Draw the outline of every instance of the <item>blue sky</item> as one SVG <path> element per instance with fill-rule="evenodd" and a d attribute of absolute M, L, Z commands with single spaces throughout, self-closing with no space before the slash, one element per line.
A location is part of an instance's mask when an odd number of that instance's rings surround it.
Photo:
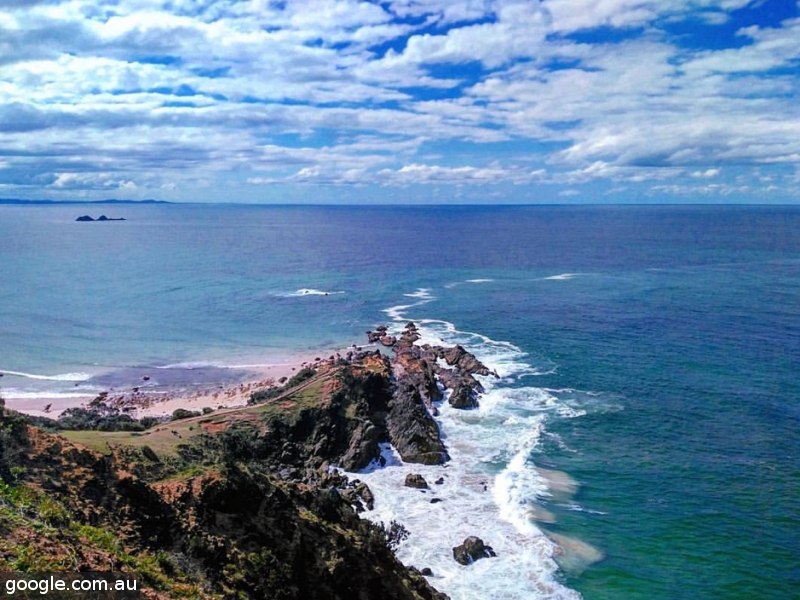
<path fill-rule="evenodd" d="M 152 198 L 179 201 L 362 203 L 522 203 L 703 202 L 798 203 L 800 196 L 800 4 L 797 0 L 389 0 L 381 3 L 352 0 L 169 0 L 0 0 L 0 197 L 69 199 Z"/>

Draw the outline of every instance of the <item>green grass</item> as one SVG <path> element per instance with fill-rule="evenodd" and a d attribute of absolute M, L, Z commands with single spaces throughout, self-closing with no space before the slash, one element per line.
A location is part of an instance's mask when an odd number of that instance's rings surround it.
<path fill-rule="evenodd" d="M 282 396 L 266 403 L 236 409 L 222 409 L 210 414 L 164 423 L 143 432 L 63 431 L 59 433 L 71 441 L 103 454 L 110 454 L 113 446 L 149 447 L 161 457 L 178 457 L 178 446 L 189 442 L 206 431 L 203 424 L 224 425 L 238 421 L 249 420 L 261 423 L 277 418 L 294 419 L 302 410 L 320 405 L 324 398 L 323 386 L 330 379 L 330 375 L 321 375 L 308 381 Z"/>

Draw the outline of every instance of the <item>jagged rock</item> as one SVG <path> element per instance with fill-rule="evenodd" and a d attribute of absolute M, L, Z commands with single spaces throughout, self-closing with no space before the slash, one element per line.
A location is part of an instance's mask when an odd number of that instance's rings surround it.
<path fill-rule="evenodd" d="M 430 500 L 431 505 L 432 504 L 435 504 L 443 502 L 443 499 L 439 498 L 434 498 Z"/>
<path fill-rule="evenodd" d="M 457 366 L 460 370 L 470 374 L 487 375 L 494 374 L 472 354 L 464 349 L 461 345 L 457 345 L 451 348 L 439 348 L 440 351 L 439 356 L 444 359 L 449 366 Z"/>
<path fill-rule="evenodd" d="M 453 556 L 456 561 L 463 565 L 468 565 L 479 559 L 489 557 L 495 557 L 496 554 L 492 548 L 484 544 L 483 540 L 475 536 L 470 536 L 464 540 L 462 544 L 453 548 Z"/>
<path fill-rule="evenodd" d="M 444 444 L 440 438 L 438 425 L 426 409 L 418 390 L 412 385 L 401 382 L 397 386 L 392 397 L 386 422 L 390 440 L 392 444 L 405 462 L 410 462 L 426 464 L 441 464 L 449 460 Z"/>
<path fill-rule="evenodd" d="M 433 572 L 431 568 L 427 567 L 426 567 L 422 569 L 421 568 L 420 573 L 425 576 L 433 576 Z"/>
<path fill-rule="evenodd" d="M 365 506 L 368 510 L 372 510 L 374 507 L 374 496 L 370 489 L 366 483 L 361 482 L 356 485 L 355 491 L 358 495 L 363 501 Z"/>
<path fill-rule="evenodd" d="M 381 336 L 381 334 L 380 333 L 371 331 L 367 331 L 366 333 L 368 338 L 368 343 L 375 343 L 379 341 Z"/>
<path fill-rule="evenodd" d="M 414 323 L 410 321 L 406 326 L 401 336 L 403 340 L 410 344 L 420 339 L 421 337 Z"/>
<path fill-rule="evenodd" d="M 381 337 L 380 338 L 380 343 L 385 346 L 387 347 L 391 347 L 395 345 L 397 341 L 396 337 L 394 336 L 389 335 L 385 335 Z"/>
<path fill-rule="evenodd" d="M 444 479 L 445 478 L 441 477 L 434 482 L 437 485 L 443 485 L 444 483 Z"/>
<path fill-rule="evenodd" d="M 419 474 L 409 473 L 405 479 L 404 486 L 419 489 L 428 489 L 428 485 L 426 481 L 423 476 Z"/>
<path fill-rule="evenodd" d="M 374 424 L 368 421 L 363 421 L 357 425 L 350 437 L 350 443 L 347 450 L 341 459 L 340 464 L 345 470 L 351 471 L 359 469 L 363 467 L 379 457 L 380 451 L 381 432 Z"/>
<path fill-rule="evenodd" d="M 420 360 L 411 364 L 400 377 L 401 380 L 415 387 L 419 393 L 425 405 L 433 416 L 437 416 L 439 413 L 435 403 L 443 398 L 443 394 L 436 382 L 436 377 L 434 371 L 426 361 Z"/>
<path fill-rule="evenodd" d="M 455 408 L 462 409 L 472 409 L 480 407 L 474 390 L 466 385 L 460 384 L 454 389 L 453 389 L 447 401 Z"/>

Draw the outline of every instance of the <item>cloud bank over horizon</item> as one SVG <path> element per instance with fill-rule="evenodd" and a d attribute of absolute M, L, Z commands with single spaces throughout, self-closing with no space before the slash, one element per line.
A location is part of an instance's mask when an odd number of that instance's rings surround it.
<path fill-rule="evenodd" d="M 397 203 L 636 202 L 800 202 L 800 1 L 787 0 L 389 0 L 380 3 L 351 0 L 115 0 L 0 0 L 0 196 L 36 199 L 156 198 L 176 201 Z"/>

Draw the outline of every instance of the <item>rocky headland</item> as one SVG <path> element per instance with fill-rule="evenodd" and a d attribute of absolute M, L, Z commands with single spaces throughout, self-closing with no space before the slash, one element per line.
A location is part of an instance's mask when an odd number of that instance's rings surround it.
<path fill-rule="evenodd" d="M 101 398 L 94 408 L 110 429 L 124 422 L 126 431 L 75 430 L 87 415 L 71 415 L 72 421 L 33 420 L 3 408 L 0 432 L 0 568 L 7 570 L 120 570 L 141 573 L 150 597 L 309 599 L 370 598 L 445 600 L 416 568 L 402 565 L 392 550 L 407 534 L 400 523 L 376 525 L 358 516 L 376 502 L 367 484 L 343 477 L 335 467 L 353 472 L 381 459 L 380 444 L 390 442 L 406 463 L 443 464 L 450 459 L 434 416 L 445 396 L 455 408 L 476 408 L 482 387 L 476 377 L 494 374 L 465 348 L 418 345 L 419 330 L 410 322 L 399 335 L 390 335 L 384 326 L 369 334 L 369 339 L 393 351 L 391 358 L 380 351 L 354 351 L 309 365 L 281 386 L 253 391 L 249 407 L 172 415 L 174 420 L 133 427 L 127 418 L 110 415 Z M 492 555 L 469 545 L 455 560 Z M 421 490 L 429 485 L 420 475 L 406 483 Z"/>

